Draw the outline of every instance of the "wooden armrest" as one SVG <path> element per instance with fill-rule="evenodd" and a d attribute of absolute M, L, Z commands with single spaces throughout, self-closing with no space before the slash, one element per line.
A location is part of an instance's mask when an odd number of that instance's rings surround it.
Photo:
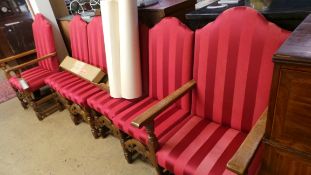
<path fill-rule="evenodd" d="M 4 70 L 6 71 L 4 72 L 8 73 L 12 71 L 15 71 L 20 69 L 34 64 L 38 62 L 53 56 L 56 56 L 56 52 L 54 52 L 49 54 L 48 54 L 44 56 L 30 61 L 14 67 Z"/>
<path fill-rule="evenodd" d="M 16 55 L 2 59 L 0 61 L 0 65 L 4 63 L 12 61 L 17 59 L 22 58 L 29 55 L 36 53 L 36 50 L 34 49 L 32 50 L 30 50 Z"/>
<path fill-rule="evenodd" d="M 144 126 L 150 122 L 159 114 L 166 109 L 172 104 L 184 95 L 195 86 L 196 83 L 195 80 L 191 80 L 175 91 L 168 96 L 163 99 L 159 102 L 146 111 L 141 114 L 134 119 L 131 124 L 135 127 L 140 128 Z"/>
<path fill-rule="evenodd" d="M 242 175 L 243 174 L 247 173 L 247 171 L 252 159 L 254 156 L 263 138 L 266 126 L 267 114 L 267 108 L 260 117 L 253 128 L 251 130 L 244 141 L 236 152 L 227 164 L 227 168 L 235 173 Z"/>

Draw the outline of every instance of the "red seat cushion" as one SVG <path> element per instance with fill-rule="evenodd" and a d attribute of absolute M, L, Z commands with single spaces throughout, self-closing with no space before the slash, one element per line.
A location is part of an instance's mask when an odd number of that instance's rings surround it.
<path fill-rule="evenodd" d="M 136 99 L 130 100 L 119 98 L 114 98 L 110 97 L 109 93 L 106 92 L 106 91 L 102 91 L 94 95 L 87 100 L 88 105 L 93 109 L 111 119 L 121 112 L 135 104 L 136 102 L 140 100 L 141 99 Z"/>
<path fill-rule="evenodd" d="M 59 72 L 47 78 L 45 81 L 47 84 L 61 95 L 66 98 L 80 105 L 87 106 L 86 100 L 94 94 L 102 91 L 101 89 L 89 82 L 80 78 L 79 77 L 68 72 L 64 71 L 65 72 Z"/>
<path fill-rule="evenodd" d="M 55 90 L 58 91 L 59 91 L 59 89 L 64 87 L 65 86 L 69 84 L 80 80 L 80 78 L 68 72 L 64 71 L 65 72 L 59 72 L 52 75 L 45 79 L 45 83 Z"/>
<path fill-rule="evenodd" d="M 145 111 L 155 104 L 160 101 L 148 97 L 136 103 L 122 112 L 112 119 L 114 124 L 120 129 L 124 132 L 130 135 L 143 143 L 148 144 L 148 137 L 146 132 L 144 128 L 139 129 L 132 126 L 131 123 L 137 116 Z M 189 112 L 181 109 L 176 105 L 173 105 L 156 117 L 155 122 L 155 133 L 158 139 L 168 138 L 170 133 L 169 131 L 178 130 L 177 124 L 182 123 L 187 116 L 188 116 Z"/>
<path fill-rule="evenodd" d="M 208 120 L 195 116 L 190 116 L 187 120 L 180 128 L 177 132 L 176 132 L 167 140 L 159 140 L 160 148 L 157 153 L 158 164 L 177 175 L 183 175 L 187 174 L 191 175 L 224 174 L 235 174 L 226 169 L 226 164 L 236 151 L 247 135 L 237 130 L 222 126 L 216 123 L 207 121 Z"/>
<path fill-rule="evenodd" d="M 61 95 L 77 104 L 84 106 L 87 106 L 87 98 L 91 97 L 93 95 L 102 91 L 101 89 L 89 82 L 85 80 L 81 79 L 78 80 L 71 83 L 67 84 L 59 89 L 58 91 Z"/>
<path fill-rule="evenodd" d="M 28 83 L 29 87 L 29 91 L 32 92 L 36 90 L 37 90 L 45 85 L 44 78 L 45 78 L 55 73 L 45 69 L 44 69 L 38 66 L 33 68 L 32 68 L 25 71 L 21 73 L 21 78 L 22 78 Z M 9 79 L 9 81 L 14 88 L 20 90 L 18 91 L 23 91 L 23 89 L 21 86 L 17 77 L 13 77 Z"/>

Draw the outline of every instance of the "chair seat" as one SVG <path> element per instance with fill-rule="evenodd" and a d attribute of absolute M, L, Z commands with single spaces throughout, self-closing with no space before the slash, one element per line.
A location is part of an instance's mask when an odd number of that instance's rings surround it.
<path fill-rule="evenodd" d="M 32 68 L 25 71 L 21 73 L 21 78 L 23 78 L 27 83 L 29 87 L 29 91 L 32 92 L 33 92 L 39 89 L 45 85 L 44 79 L 47 77 L 48 77 L 55 73 L 46 69 L 44 69 L 39 66 Z M 9 79 L 10 84 L 14 87 L 14 88 L 19 90 L 20 91 L 24 91 L 22 87 L 19 82 L 19 78 L 18 78 L 14 76 Z"/>
<path fill-rule="evenodd" d="M 226 164 L 242 143 L 246 136 L 247 135 L 237 130 L 222 126 L 218 124 L 196 116 L 190 116 L 183 126 L 168 139 L 164 141 L 159 140 L 160 148 L 157 153 L 158 164 L 177 175 L 191 174 L 192 175 L 223 174 L 235 174 L 226 169 Z"/>
<path fill-rule="evenodd" d="M 118 98 L 112 98 L 106 91 L 102 91 L 94 95 L 87 100 L 88 105 L 93 109 L 110 119 L 114 118 L 117 115 L 126 109 L 130 107 L 135 104 L 135 102 L 139 101 L 141 99 L 126 100 L 128 99 Z"/>
<path fill-rule="evenodd" d="M 142 113 L 158 102 L 159 101 L 149 97 L 138 102 L 134 105 L 127 109 L 122 112 L 112 119 L 115 126 L 124 132 L 130 135 L 141 142 L 147 144 L 148 142 L 147 131 L 143 128 L 139 129 L 132 126 L 131 123 L 135 117 Z M 156 117 L 155 122 L 155 133 L 158 139 L 164 141 L 169 137 L 170 131 L 174 131 L 180 129 L 177 125 L 183 122 L 188 115 L 188 112 L 180 109 L 175 105 L 173 105 L 167 109 L 158 116 Z"/>
<path fill-rule="evenodd" d="M 45 83 L 55 90 L 55 91 L 59 91 L 59 89 L 73 82 L 81 80 L 80 79 L 80 78 L 68 72 L 64 71 L 62 72 L 58 72 L 52 75 L 45 79 Z"/>
<path fill-rule="evenodd" d="M 52 76 L 51 76 L 45 80 L 46 83 L 64 97 L 78 104 L 83 106 L 87 106 L 87 98 L 91 97 L 93 95 L 102 91 L 101 89 L 89 82 L 79 77 L 68 72 L 64 71 L 65 72 L 60 72 Z"/>

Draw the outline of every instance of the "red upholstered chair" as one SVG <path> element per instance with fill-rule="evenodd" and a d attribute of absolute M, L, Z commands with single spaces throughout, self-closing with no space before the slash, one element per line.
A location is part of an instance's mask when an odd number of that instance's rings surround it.
<path fill-rule="evenodd" d="M 104 41 L 102 29 L 102 21 L 100 16 L 95 16 L 89 24 L 82 20 L 80 16 L 75 16 L 70 23 L 70 35 L 71 41 L 72 57 L 84 62 L 100 68 L 106 72 L 106 59 L 104 47 Z M 88 122 L 88 113 L 86 99 L 95 94 L 100 92 L 101 88 L 88 81 L 83 79 L 78 76 L 65 71 L 64 71 L 50 77 L 46 79 L 46 83 L 52 87 L 56 91 L 63 102 L 67 108 L 70 112 L 72 119 L 75 124 L 79 124 L 83 120 Z"/>
<path fill-rule="evenodd" d="M 196 31 L 195 38 L 194 69 L 193 74 L 194 78 L 179 89 L 137 117 L 132 123 L 133 127 L 128 126 L 124 128 L 123 123 L 115 121 L 117 125 L 133 135 L 134 126 L 139 128 L 146 127 L 149 131 L 149 141 L 142 142 L 151 150 L 157 150 L 154 158 L 159 166 L 177 175 L 192 174 L 198 175 L 215 174 L 234 174 L 225 168 L 228 161 L 247 137 L 254 137 L 248 134 L 260 116 L 265 117 L 264 111 L 267 107 L 273 68 L 272 59 L 273 54 L 288 36 L 289 32 L 283 30 L 268 21 L 253 9 L 245 7 L 236 7 L 224 12 L 213 22 L 201 29 Z M 192 104 L 191 114 L 187 118 L 185 122 L 181 122 L 165 132 L 169 136 L 164 138 L 157 134 L 165 131 L 157 129 L 157 122 L 164 113 L 160 112 L 170 107 L 175 101 L 192 89 Z M 248 174 L 255 174 L 258 163 L 257 166 L 253 164 Z M 135 138 L 140 141 L 145 137 L 134 133 Z M 175 116 L 166 115 L 166 121 L 173 120 Z M 128 150 L 133 150 L 134 145 L 130 145 Z M 257 146 L 260 140 L 253 144 Z M 251 157 L 246 162 L 250 163 Z M 166 125 L 163 121 L 160 125 Z M 258 122 L 261 124 L 263 119 Z"/>
<path fill-rule="evenodd" d="M 5 70 L 7 74 L 9 81 L 16 92 L 18 98 L 25 109 L 30 105 L 34 108 L 39 119 L 42 120 L 44 114 L 42 114 L 38 111 L 37 106 L 36 100 L 32 94 L 37 91 L 41 88 L 45 86 L 44 79 L 45 78 L 57 72 L 59 63 L 56 54 L 55 44 L 54 41 L 52 27 L 42 14 L 37 14 L 32 25 L 33 33 L 35 44 L 35 50 L 28 51 L 24 53 L 0 60 L 0 64 L 2 64 L 36 53 L 38 58 L 17 66 L 9 68 Z M 20 83 L 21 78 L 28 84 L 28 88 L 25 86 L 24 88 Z M 37 64 L 38 65 L 34 67 L 29 69 L 26 67 Z M 11 72 L 15 72 L 15 75 L 12 75 Z M 22 71 L 21 69 L 27 69 Z"/>
<path fill-rule="evenodd" d="M 124 149 L 126 158 L 130 163 L 132 160 L 132 152 L 137 151 L 147 157 L 152 163 L 157 164 L 152 159 L 148 153 L 150 150 L 144 146 L 148 143 L 148 135 L 146 129 L 138 129 L 131 126 L 131 121 L 139 114 L 145 111 L 182 85 L 191 79 L 192 71 L 193 43 L 193 32 L 184 25 L 177 18 L 166 18 L 150 30 L 149 37 L 149 96 L 131 101 L 123 99 L 112 99 L 109 94 L 99 93 L 88 99 L 89 106 L 103 115 L 96 120 L 103 121 L 103 128 L 94 128 L 103 130 L 100 131 L 105 136 L 108 132 L 120 137 L 123 149 Z M 156 119 L 155 124 L 156 135 L 160 138 L 166 139 L 168 131 L 176 129 L 176 125 L 183 122 L 185 118 L 189 115 L 190 109 L 190 93 L 166 110 Z"/>

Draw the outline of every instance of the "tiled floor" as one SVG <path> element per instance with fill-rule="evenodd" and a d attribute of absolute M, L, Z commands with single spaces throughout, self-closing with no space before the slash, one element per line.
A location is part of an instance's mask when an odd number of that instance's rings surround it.
<path fill-rule="evenodd" d="M 156 174 L 154 169 L 150 165 L 139 160 L 129 165 L 124 158 L 122 150 L 119 142 L 116 138 L 110 137 L 106 139 L 99 139 L 95 140 L 92 136 L 88 125 L 83 123 L 78 126 L 74 126 L 67 111 L 61 112 L 57 112 L 40 122 L 36 117 L 32 110 L 23 110 L 16 98 L 1 104 L 0 105 L 0 175 L 93 175 L 149 175 Z"/>

